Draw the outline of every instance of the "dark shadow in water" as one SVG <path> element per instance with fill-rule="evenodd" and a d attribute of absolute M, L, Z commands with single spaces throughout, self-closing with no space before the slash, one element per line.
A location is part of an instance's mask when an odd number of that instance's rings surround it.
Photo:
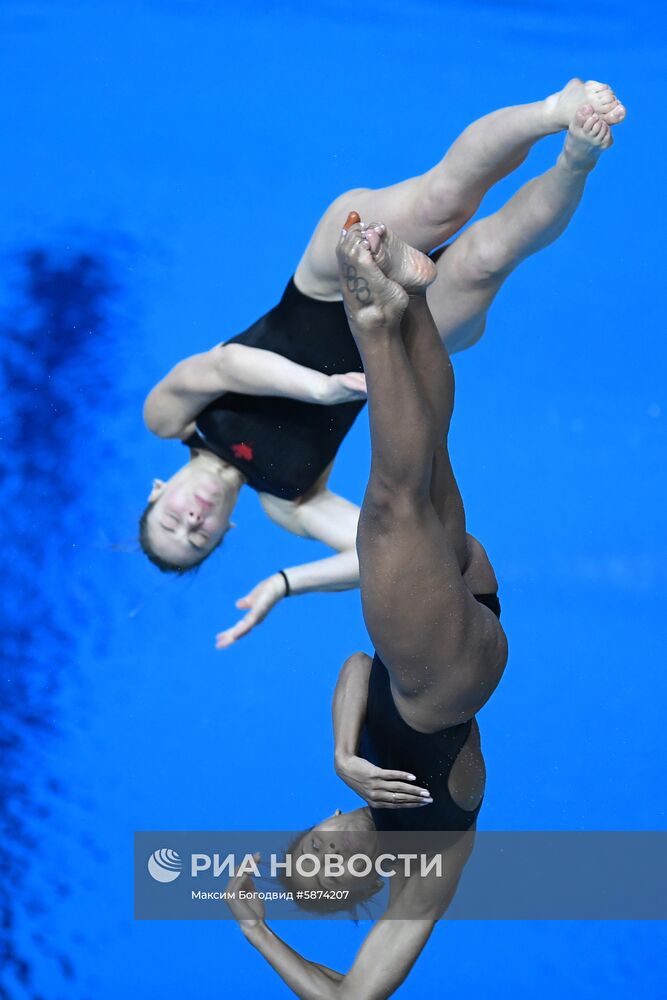
<path fill-rule="evenodd" d="M 120 291 L 111 276 L 113 255 L 104 244 L 93 249 L 66 250 L 37 247 L 13 255 L 9 262 L 18 272 L 0 320 L 2 389 L 0 411 L 3 547 L 3 598 L 0 614 L 1 691 L 0 696 L 0 809 L 2 840 L 0 855 L 0 997 L 40 997 L 33 982 L 33 956 L 44 956 L 59 981 L 51 995 L 59 994 L 76 975 L 71 958 L 50 946 L 42 893 L 31 884 L 32 860 L 42 848 L 51 810 L 66 798 L 67 791 L 48 759 L 58 740 L 58 703 L 62 682 L 76 683 L 76 646 L 77 598 L 70 583 L 77 576 L 77 523 L 88 479 L 93 478 L 103 459 L 95 436 L 100 417 L 116 403 L 109 375 L 113 302 Z M 55 898 L 68 891 L 62 872 L 47 888 Z"/>

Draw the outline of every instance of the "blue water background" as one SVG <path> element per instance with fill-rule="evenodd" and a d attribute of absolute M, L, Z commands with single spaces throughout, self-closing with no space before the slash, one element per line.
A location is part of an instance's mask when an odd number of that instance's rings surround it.
<path fill-rule="evenodd" d="M 310 596 L 284 603 L 257 632 L 226 654 L 213 650 L 214 632 L 236 620 L 233 601 L 275 568 L 314 558 L 319 550 L 270 526 L 250 491 L 239 501 L 236 530 L 194 580 L 163 579 L 134 549 L 136 519 L 153 478 L 174 472 L 184 449 L 148 436 L 140 420 L 143 395 L 174 362 L 241 330 L 276 302 L 327 202 L 348 187 L 385 185 L 431 167 L 467 122 L 496 107 L 542 98 L 575 74 L 611 82 L 630 110 L 567 232 L 556 245 L 521 266 L 497 299 L 484 341 L 456 360 L 457 404 L 451 447 L 472 529 L 486 544 L 497 569 L 512 657 L 503 684 L 480 717 L 489 774 L 482 829 L 664 829 L 665 557 L 667 371 L 663 314 L 665 24 L 660 4 L 606 2 L 462 3 L 219 3 L 191 0 L 4 2 L 0 11 L 3 44 L 0 179 L 2 276 L 4 500 L 6 613 L 15 623 L 3 673 L 3 714 L 17 719 L 2 771 L 7 809 L 3 994 L 14 999 L 285 997 L 289 993 L 232 924 L 136 923 L 132 921 L 132 834 L 135 829 L 298 828 L 357 802 L 331 770 L 330 696 L 339 665 L 352 650 L 368 647 L 356 594 Z M 665 996 L 664 928 L 646 924 L 443 924 L 438 927 L 399 996 L 466 995 L 488 999 Z M 367 929 L 363 925 L 302 923 L 278 927 L 293 947 L 334 968 L 347 969 Z M 357 502 L 362 496 L 370 454 L 363 416 L 343 446 L 331 486 Z M 481 209 L 485 215 L 555 159 L 561 138 L 540 142 L 522 168 L 490 192 Z M 55 308 L 63 274 L 72 286 L 65 308 Z"/>

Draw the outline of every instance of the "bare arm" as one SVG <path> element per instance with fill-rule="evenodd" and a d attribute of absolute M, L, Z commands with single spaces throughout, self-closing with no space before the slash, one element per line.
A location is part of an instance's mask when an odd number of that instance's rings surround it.
<path fill-rule="evenodd" d="M 407 772 L 380 768 L 358 755 L 359 742 L 366 715 L 369 681 L 372 659 L 362 651 L 350 656 L 341 669 L 335 689 L 332 710 L 334 734 L 334 762 L 337 775 L 369 805 L 385 808 L 414 808 L 430 804 L 432 800 L 427 790 L 415 784 L 415 776 Z"/>
<path fill-rule="evenodd" d="M 445 865 L 446 878 L 426 888 L 421 881 L 402 880 L 402 889 L 392 885 L 391 901 L 384 919 L 379 920 L 364 941 L 349 972 L 343 974 L 308 960 L 291 948 L 266 925 L 263 911 L 254 910 L 247 920 L 239 902 L 230 903 L 245 936 L 273 968 L 292 991 L 303 1000 L 387 1000 L 404 981 L 429 938 L 437 920 L 452 898 L 468 851 L 453 866 Z M 333 712 L 336 758 L 356 754 L 366 712 L 371 662 L 370 656 L 360 652 L 349 657 L 341 670 L 334 695 Z M 399 904 L 414 915 L 413 919 L 393 919 Z M 397 781 L 414 794 L 418 789 Z M 381 772 L 398 776 L 401 772 Z M 247 875 L 242 882 L 249 883 Z"/>
<path fill-rule="evenodd" d="M 299 503 L 290 503 L 265 495 L 260 495 L 260 501 L 266 512 L 273 521 L 292 533 L 324 544 L 335 550 L 339 554 L 309 563 L 286 568 L 292 595 L 353 589 L 359 585 L 359 568 L 356 550 L 356 538 L 359 515 L 359 507 L 323 486 Z"/>
<path fill-rule="evenodd" d="M 323 965 L 308 960 L 286 944 L 266 923 L 263 901 L 252 898 L 253 882 L 249 875 L 236 874 L 229 879 L 227 902 L 244 935 L 274 969 L 290 989 L 303 1000 L 383 1000 L 391 995 L 405 978 L 428 939 L 435 922 L 430 913 L 414 910 L 416 920 L 387 919 L 379 921 L 364 941 L 350 971 L 344 975 Z M 392 891 L 392 899 L 386 917 L 392 917 L 392 905 L 399 896 Z M 242 895 L 241 889 L 249 891 Z"/>
<path fill-rule="evenodd" d="M 262 921 L 244 930 L 245 936 L 269 963 L 288 986 L 303 1000 L 385 1000 L 392 995 L 408 974 L 431 934 L 435 920 L 402 920 L 390 919 L 379 921 L 368 934 L 349 972 L 345 976 L 309 961 L 292 949 Z"/>
<path fill-rule="evenodd" d="M 243 928 L 247 937 L 291 988 L 304 1000 L 387 1000 L 406 978 L 429 938 L 437 921 L 447 909 L 456 892 L 461 875 L 472 849 L 474 833 L 470 831 L 442 851 L 442 875 L 410 878 L 401 881 L 398 888 L 392 883 L 391 900 L 384 918 L 378 921 L 366 937 L 348 973 L 341 975 L 309 961 L 290 948 L 267 927 L 263 920 Z M 413 914 L 411 919 L 404 919 L 407 913 Z"/>
<path fill-rule="evenodd" d="M 278 525 L 294 534 L 320 541 L 336 550 L 337 554 L 304 564 L 284 568 L 291 595 L 319 592 L 341 591 L 358 587 L 359 571 L 356 549 L 356 534 L 359 510 L 355 505 L 320 485 L 308 498 L 297 503 L 288 502 L 266 494 L 260 494 L 260 501 L 268 516 Z M 218 648 L 227 648 L 261 622 L 277 603 L 287 595 L 286 579 L 279 573 L 274 573 L 254 587 L 250 593 L 236 602 L 237 608 L 247 613 L 233 626 L 218 634 L 216 644 Z"/>
<path fill-rule="evenodd" d="M 456 891 L 463 868 L 471 851 L 474 835 L 471 831 L 443 851 L 442 875 L 403 879 L 398 884 L 392 883 L 390 904 L 384 918 L 377 922 L 364 941 L 348 974 L 343 974 L 306 959 L 283 941 L 265 922 L 263 904 L 243 902 L 236 898 L 227 900 L 245 936 L 301 1000 L 387 1000 L 406 978 L 433 931 L 435 924 L 448 907 Z M 227 888 L 233 890 L 243 888 L 252 889 L 252 881 L 248 876 L 232 877 Z"/>
<path fill-rule="evenodd" d="M 333 697 L 332 712 L 334 735 L 334 755 L 336 771 L 343 765 L 346 759 L 357 754 L 360 736 L 366 713 L 368 694 L 368 686 L 372 662 L 371 657 L 362 652 L 356 652 L 347 659 L 340 671 Z"/>
<path fill-rule="evenodd" d="M 328 375 L 295 363 L 273 352 L 236 343 L 230 343 L 180 361 L 149 393 L 144 406 L 144 419 L 148 428 L 160 437 L 175 438 L 187 436 L 196 417 L 208 404 L 225 392 L 264 396 L 286 397 L 306 402 L 325 405 L 365 398 L 365 382 L 363 374 Z"/>
<path fill-rule="evenodd" d="M 291 596 L 316 592 L 331 592 L 349 590 L 357 587 L 359 583 L 359 569 L 357 553 L 355 548 L 349 548 L 335 555 L 308 563 L 290 567 L 285 571 L 289 581 Z"/>
<path fill-rule="evenodd" d="M 329 1000 L 340 997 L 340 984 L 344 979 L 343 975 L 317 963 L 309 961 L 289 946 L 262 920 L 253 925 L 245 926 L 241 922 L 241 928 L 246 938 L 260 953 L 292 991 L 303 1000 Z"/>
<path fill-rule="evenodd" d="M 442 874 L 431 874 L 423 878 L 414 876 L 392 883 L 390 904 L 384 917 L 377 922 L 365 939 L 348 973 L 344 975 L 305 958 L 286 944 L 265 923 L 263 906 L 234 901 L 229 903 L 245 936 L 269 963 L 288 986 L 303 1000 L 387 1000 L 406 978 L 436 925 L 455 895 L 461 874 L 472 849 L 475 834 L 470 830 L 442 850 Z M 247 876 L 230 880 L 229 888 L 252 887 L 252 880 Z"/>

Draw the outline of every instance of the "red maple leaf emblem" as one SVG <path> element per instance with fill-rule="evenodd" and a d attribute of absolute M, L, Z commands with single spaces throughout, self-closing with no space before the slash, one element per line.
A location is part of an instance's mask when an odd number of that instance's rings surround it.
<path fill-rule="evenodd" d="M 247 461 L 251 461 L 254 456 L 253 450 L 251 446 L 243 442 L 231 445 L 232 451 L 235 457 Z"/>

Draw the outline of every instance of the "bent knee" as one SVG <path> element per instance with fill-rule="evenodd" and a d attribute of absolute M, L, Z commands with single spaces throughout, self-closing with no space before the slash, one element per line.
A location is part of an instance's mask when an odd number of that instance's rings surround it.
<path fill-rule="evenodd" d="M 425 184 L 415 210 L 416 217 L 421 225 L 433 229 L 444 231 L 444 239 L 448 238 L 464 226 L 475 213 L 479 205 L 479 200 L 471 198 L 461 187 L 448 182 L 440 182 L 435 178 Z"/>
<path fill-rule="evenodd" d="M 334 217 L 335 224 L 341 227 L 350 211 L 357 211 L 363 217 L 363 213 L 365 198 L 372 189 L 367 188 L 355 188 L 344 192 L 337 197 L 329 206 L 326 212 L 326 217 Z"/>
<path fill-rule="evenodd" d="M 486 233 L 471 230 L 463 237 L 456 263 L 457 277 L 462 284 L 468 287 L 486 287 L 502 281 L 510 272 L 513 266 L 510 253 L 501 240 Z"/>

